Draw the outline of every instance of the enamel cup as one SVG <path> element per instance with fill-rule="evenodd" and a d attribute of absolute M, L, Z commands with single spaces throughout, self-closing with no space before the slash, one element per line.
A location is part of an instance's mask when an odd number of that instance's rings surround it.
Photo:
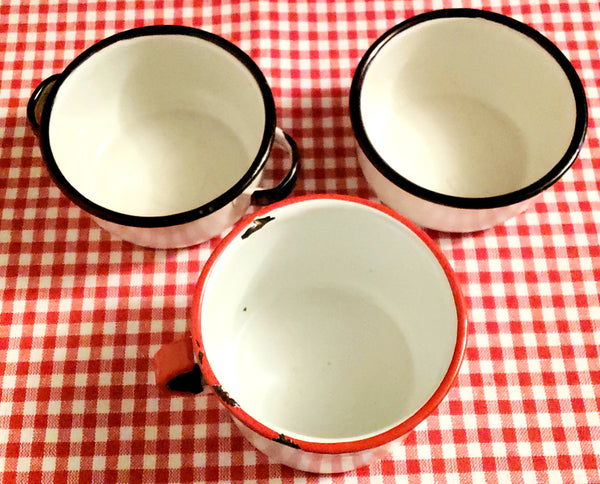
<path fill-rule="evenodd" d="M 191 246 L 220 234 L 245 214 L 250 203 L 265 204 L 285 198 L 295 185 L 298 158 L 295 142 L 277 127 L 273 95 L 263 74 L 247 55 L 225 39 L 201 30 L 180 26 L 149 26 L 122 32 L 99 42 L 82 53 L 62 72 L 43 81 L 33 93 L 28 106 L 28 120 L 39 136 L 42 154 L 51 177 L 65 195 L 95 219 L 97 223 L 118 237 L 143 246 L 162 248 Z M 277 187 L 258 190 L 263 169 L 274 144 L 282 147 L 291 159 L 289 172 Z"/>
<path fill-rule="evenodd" d="M 322 473 L 343 472 L 369 463 L 385 453 L 438 406 L 457 377 L 465 349 L 467 334 L 466 311 L 457 279 L 440 250 L 424 232 L 389 208 L 366 200 L 338 195 L 313 195 L 285 200 L 267 207 L 236 225 L 218 246 L 202 270 L 192 307 L 192 340 L 187 340 L 198 361 L 205 383 L 211 387 L 245 437 L 272 460 L 300 470 Z M 164 354 L 164 346 L 154 358 L 155 367 L 168 366 L 169 376 L 156 376 L 160 384 L 176 373 L 176 358 L 184 359 L 185 349 Z"/>
<path fill-rule="evenodd" d="M 424 227 L 453 232 L 469 232 L 491 227 L 523 211 L 536 197 L 555 183 L 570 167 L 579 153 L 587 129 L 587 105 L 583 86 L 573 66 L 554 44 L 534 29 L 511 18 L 492 12 L 468 9 L 450 9 L 429 12 L 409 19 L 392 28 L 375 41 L 362 58 L 354 74 L 350 95 L 351 120 L 358 146 L 359 162 L 366 179 L 381 201 Z"/>

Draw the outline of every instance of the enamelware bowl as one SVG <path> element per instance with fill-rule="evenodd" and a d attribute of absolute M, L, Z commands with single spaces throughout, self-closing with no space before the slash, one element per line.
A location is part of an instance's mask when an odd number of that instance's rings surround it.
<path fill-rule="evenodd" d="M 467 341 L 467 317 L 461 290 L 448 261 L 428 236 L 414 224 L 388 208 L 366 200 L 340 195 L 315 195 L 288 199 L 263 209 L 238 224 L 217 247 L 203 269 L 195 293 L 192 311 L 193 346 L 203 377 L 229 411 L 242 433 L 273 461 L 310 472 L 329 473 L 346 471 L 369 463 L 386 452 L 439 405 L 457 377 Z"/>
<path fill-rule="evenodd" d="M 362 58 L 354 74 L 350 95 L 351 119 L 358 146 L 359 161 L 365 177 L 381 201 L 422 226 L 444 231 L 467 232 L 484 229 L 502 222 L 524 210 L 539 195 L 559 180 L 576 159 L 584 140 L 587 126 L 587 105 L 583 86 L 573 66 L 554 44 L 531 27 L 501 14 L 473 9 L 449 9 L 429 12 L 409 19 L 392 28 L 375 41 Z"/>
<path fill-rule="evenodd" d="M 180 26 L 150 26 L 125 31 L 100 41 L 82 53 L 60 73 L 43 81 L 33 94 L 28 105 L 29 122 L 39 135 L 42 154 L 51 177 L 66 196 L 94 218 L 98 224 L 118 237 L 139 245 L 158 248 L 182 247 L 196 244 L 220 234 L 245 214 L 251 202 L 263 205 L 286 197 L 295 185 L 298 156 L 294 141 L 277 127 L 274 99 L 264 76 L 256 64 L 241 50 L 221 37 L 198 29 Z M 286 150 L 291 159 L 289 173 L 276 188 L 259 190 L 258 185 L 274 143 Z"/>

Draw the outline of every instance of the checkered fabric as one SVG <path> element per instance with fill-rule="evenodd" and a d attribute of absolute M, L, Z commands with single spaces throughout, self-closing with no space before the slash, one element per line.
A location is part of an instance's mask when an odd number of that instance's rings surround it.
<path fill-rule="evenodd" d="M 0 5 L 0 471 L 2 482 L 115 483 L 200 482 L 409 482 L 600 483 L 600 246 L 599 242 L 600 204 L 597 176 L 600 165 L 600 9 L 597 1 L 577 0 L 526 3 L 519 1 L 359 1 L 355 0 L 198 2 L 145 0 L 110 0 L 57 2 L 4 0 Z M 188 332 L 191 296 L 200 271 L 219 239 L 183 250 L 148 250 L 114 239 L 60 193 L 46 173 L 35 138 L 26 121 L 26 105 L 31 92 L 42 79 L 61 70 L 81 51 L 103 37 L 135 26 L 172 23 L 204 28 L 233 41 L 254 59 L 270 81 L 278 109 L 278 124 L 296 139 L 302 154 L 302 171 L 294 193 L 335 192 L 375 199 L 358 170 L 348 110 L 348 92 L 353 70 L 366 49 L 384 30 L 415 14 L 452 5 L 483 8 L 510 15 L 540 30 L 565 52 L 584 81 L 590 108 L 589 132 L 583 149 L 573 168 L 528 211 L 502 225 L 476 234 L 452 235 L 430 232 L 457 272 L 470 310 L 469 346 L 457 383 L 439 407 L 382 461 L 343 475 L 313 476 L 271 463 L 242 437 L 213 395 L 175 396 L 158 392 L 149 360 L 162 344 Z M 266 172 L 266 183 L 278 179 L 286 169 L 277 159 Z"/>

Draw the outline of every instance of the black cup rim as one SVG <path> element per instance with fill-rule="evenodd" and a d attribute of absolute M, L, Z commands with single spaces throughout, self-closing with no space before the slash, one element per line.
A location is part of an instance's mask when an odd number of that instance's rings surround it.
<path fill-rule="evenodd" d="M 574 163 L 584 143 L 588 122 L 588 112 L 586 96 L 582 82 L 573 65 L 555 44 L 535 29 L 513 18 L 491 11 L 466 8 L 450 8 L 427 12 L 410 18 L 394 26 L 383 34 L 370 46 L 361 59 L 354 73 L 350 90 L 350 116 L 355 137 L 359 146 L 372 165 L 388 180 L 401 189 L 417 197 L 436 204 L 463 209 L 490 209 L 503 207 L 519 203 L 531 198 L 545 190 L 559 180 Z M 575 100 L 576 115 L 573 135 L 569 145 L 560 160 L 543 176 L 529 185 L 508 193 L 484 197 L 465 197 L 446 194 L 430 190 L 411 181 L 394 170 L 378 153 L 368 138 L 362 119 L 360 104 L 361 92 L 365 77 L 373 60 L 381 49 L 393 38 L 400 33 L 414 26 L 424 22 L 446 18 L 479 18 L 501 24 L 527 36 L 553 57 L 565 74 L 570 84 Z"/>
<path fill-rule="evenodd" d="M 261 172 L 269 156 L 274 141 L 276 126 L 276 112 L 274 98 L 265 76 L 255 62 L 243 51 L 231 42 L 215 34 L 197 28 L 178 25 L 151 25 L 126 30 L 100 40 L 82 52 L 56 77 L 56 81 L 52 86 L 41 115 L 39 136 L 41 153 L 52 179 L 61 190 L 71 201 L 90 214 L 106 221 L 126 226 L 153 228 L 180 225 L 200 219 L 224 207 L 242 194 Z M 53 103 L 62 84 L 72 72 L 92 56 L 105 48 L 118 42 L 145 36 L 163 36 L 166 35 L 182 35 L 207 41 L 221 48 L 233 56 L 246 67 L 255 80 L 260 90 L 264 105 L 265 119 L 262 139 L 257 154 L 246 172 L 232 187 L 212 200 L 198 207 L 185 211 L 161 216 L 142 216 L 127 214 L 109 209 L 92 201 L 77 190 L 62 173 L 54 157 L 50 144 L 49 127 Z"/>

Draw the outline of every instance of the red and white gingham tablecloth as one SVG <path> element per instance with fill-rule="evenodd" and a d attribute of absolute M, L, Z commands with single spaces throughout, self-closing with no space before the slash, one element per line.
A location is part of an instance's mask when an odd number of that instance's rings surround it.
<path fill-rule="evenodd" d="M 0 4 L 0 474 L 1 482 L 116 483 L 201 482 L 409 482 L 600 483 L 600 258 L 599 229 L 600 9 L 597 1 L 553 1 L 532 4 L 521 1 L 303 1 L 171 2 L 160 0 L 102 0 L 83 2 L 26 2 L 3 0 Z M 218 239 L 184 250 L 148 250 L 115 239 L 100 229 L 55 187 L 43 166 L 37 142 L 26 121 L 26 104 L 33 89 L 45 77 L 61 71 L 79 52 L 107 35 L 135 26 L 171 23 L 205 28 L 232 41 L 249 54 L 266 74 L 276 99 L 279 125 L 297 140 L 304 164 L 294 194 L 336 192 L 376 199 L 359 172 L 348 111 L 348 91 L 354 68 L 370 43 L 391 26 L 416 13 L 449 6 L 477 7 L 504 13 L 533 26 L 555 42 L 569 58 L 584 81 L 590 108 L 589 133 L 574 167 L 528 211 L 502 225 L 476 234 L 452 235 L 430 232 L 456 270 L 469 306 L 470 333 L 466 355 L 457 383 L 440 406 L 383 460 L 344 475 L 313 476 L 272 463 L 243 439 L 213 395 L 177 396 L 159 394 L 150 361 L 159 346 L 188 331 L 191 296 L 200 271 Z M 285 168 L 277 165 L 267 171 L 267 180 L 279 179 Z"/>

